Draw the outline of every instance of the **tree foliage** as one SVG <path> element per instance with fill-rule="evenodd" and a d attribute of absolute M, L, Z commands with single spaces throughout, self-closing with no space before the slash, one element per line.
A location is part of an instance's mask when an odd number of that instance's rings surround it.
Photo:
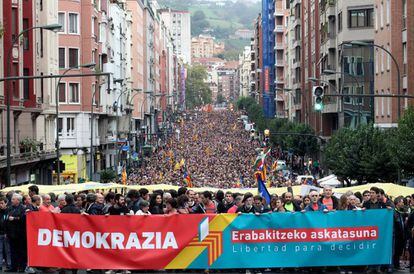
<path fill-rule="evenodd" d="M 409 108 L 399 122 L 398 127 L 392 135 L 391 134 L 392 140 L 390 147 L 390 150 L 392 154 L 393 159 L 400 168 L 404 177 L 414 176 L 414 108 Z"/>
<path fill-rule="evenodd" d="M 348 183 L 352 180 L 356 180 L 361 183 L 364 182 L 395 181 L 397 174 L 397 168 L 395 163 L 392 159 L 390 151 L 388 148 L 390 143 L 390 132 L 379 129 L 370 124 L 354 129 L 344 128 L 332 136 L 325 150 L 325 161 L 329 169 L 338 176 L 345 179 Z"/>
<path fill-rule="evenodd" d="M 103 183 L 108 183 L 112 182 L 116 179 L 117 175 L 115 171 L 116 170 L 110 169 L 105 169 L 107 170 L 103 170 L 100 175 L 100 181 Z"/>
<path fill-rule="evenodd" d="M 203 33 L 204 30 L 210 26 L 210 25 L 204 13 L 205 12 L 198 10 L 200 11 L 196 11 L 191 17 L 191 32 L 192 36 L 196 36 L 202 33 Z"/>
<path fill-rule="evenodd" d="M 212 93 L 208 85 L 204 82 L 207 78 L 207 71 L 203 66 L 199 65 L 195 65 L 187 69 L 189 70 L 187 71 L 186 88 L 186 107 L 190 109 L 194 109 L 194 107 L 200 106 L 206 104 L 212 103 Z"/>

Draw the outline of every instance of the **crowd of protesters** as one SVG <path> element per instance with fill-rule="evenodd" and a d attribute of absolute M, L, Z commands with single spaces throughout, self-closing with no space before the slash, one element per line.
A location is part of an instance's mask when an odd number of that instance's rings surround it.
<path fill-rule="evenodd" d="M 256 157 L 255 149 L 261 145 L 257 141 L 250 141 L 249 132 L 243 129 L 243 123 L 237 120 L 241 113 L 226 111 L 215 111 L 211 112 L 188 112 L 181 122 L 175 124 L 175 133 L 164 146 L 160 146 L 147 161 L 145 161 L 140 169 L 134 170 L 128 175 L 128 184 L 135 184 L 144 185 L 165 183 L 182 186 L 184 175 L 188 175 L 193 186 L 229 188 L 237 186 L 250 187 L 254 184 L 252 165 Z"/>
<path fill-rule="evenodd" d="M 33 269 L 27 266 L 25 218 L 28 211 L 36 211 L 49 212 L 57 214 L 114 215 L 154 215 L 199 214 L 233 213 L 244 214 L 266 214 L 274 212 L 303 212 L 316 211 L 327 212 L 337 210 L 365 210 L 384 209 L 393 210 L 394 214 L 393 255 L 392 265 L 382 267 L 385 271 L 391 271 L 401 268 L 400 259 L 409 257 L 402 254 L 410 254 L 409 265 L 413 271 L 414 261 L 414 195 L 405 197 L 401 196 L 391 200 L 382 189 L 374 187 L 361 193 L 348 192 L 337 198 L 330 187 L 324 187 L 322 194 L 313 189 L 307 196 L 293 195 L 291 186 L 287 186 L 287 191 L 280 196 L 272 195 L 269 203 L 259 195 L 225 192 L 220 190 L 215 193 L 207 191 L 198 193 L 193 190 L 182 187 L 177 190 L 157 190 L 150 193 L 148 189 L 130 190 L 125 196 L 120 193 L 108 192 L 104 194 L 99 192 L 64 194 L 56 196 L 52 193 L 39 195 L 39 190 L 37 186 L 29 186 L 28 196 L 17 192 L 10 192 L 0 198 L 0 253 L 2 261 L 6 264 L 6 272 L 20 272 L 34 273 Z M 373 272 L 381 271 L 381 267 L 368 267 L 367 272 Z M 109 269 L 106 273 L 113 273 Z"/>

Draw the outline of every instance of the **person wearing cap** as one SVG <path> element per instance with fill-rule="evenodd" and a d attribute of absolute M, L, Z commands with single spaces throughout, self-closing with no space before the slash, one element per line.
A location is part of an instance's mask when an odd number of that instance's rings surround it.
<path fill-rule="evenodd" d="M 243 199 L 243 205 L 237 209 L 236 213 L 259 213 L 261 212 L 257 212 L 255 207 L 253 205 L 253 194 L 248 192 L 249 193 L 246 193 Z"/>

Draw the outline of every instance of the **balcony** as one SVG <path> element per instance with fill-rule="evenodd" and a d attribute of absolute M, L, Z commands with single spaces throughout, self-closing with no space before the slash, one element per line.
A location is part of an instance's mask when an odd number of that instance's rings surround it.
<path fill-rule="evenodd" d="M 274 17 L 283 16 L 284 16 L 284 14 L 283 10 L 277 9 L 276 10 L 274 13 Z"/>
<path fill-rule="evenodd" d="M 334 0 L 331 0 L 330 2 L 329 0 L 326 11 L 326 15 L 329 17 L 335 17 L 336 15 L 336 8 L 335 6 L 336 4 Z"/>
<path fill-rule="evenodd" d="M 301 45 L 301 39 L 296 39 L 298 40 L 294 40 L 293 44 L 293 48 L 300 47 Z"/>
<path fill-rule="evenodd" d="M 301 18 L 295 18 L 294 22 L 293 20 L 292 28 L 295 28 L 297 26 L 301 26 Z"/>
<path fill-rule="evenodd" d="M 276 43 L 274 49 L 275 50 L 284 50 L 284 46 L 283 43 Z"/>
<path fill-rule="evenodd" d="M 278 59 L 277 61 L 276 59 L 275 67 L 284 67 L 284 60 L 282 59 Z"/>
<path fill-rule="evenodd" d="M 37 151 L 32 151 L 14 154 L 11 155 L 11 166 L 26 165 L 26 164 L 49 160 L 56 158 L 56 150 L 41 150 Z M 2 155 L 6 154 L 2 153 L 0 157 L 0 168 L 5 168 L 7 165 L 7 157 Z M 3 149 L 5 153 L 6 148 Z"/>
<path fill-rule="evenodd" d="M 274 31 L 274 33 L 283 33 L 285 30 L 284 26 L 280 25 L 276 25 Z"/>
<path fill-rule="evenodd" d="M 284 78 L 280 77 L 278 78 L 276 78 L 274 82 L 276 84 L 284 84 Z"/>
<path fill-rule="evenodd" d="M 301 66 L 301 62 L 300 59 L 298 59 L 294 58 L 293 61 L 292 68 L 295 69 Z"/>
<path fill-rule="evenodd" d="M 323 108 L 322 113 L 335 113 L 339 112 L 339 105 L 337 100 L 332 100 L 334 101 L 329 101 L 324 103 L 324 107 Z"/>

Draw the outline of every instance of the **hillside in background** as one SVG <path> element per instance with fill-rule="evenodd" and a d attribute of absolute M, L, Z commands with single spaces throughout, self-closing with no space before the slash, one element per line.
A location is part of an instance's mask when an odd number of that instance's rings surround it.
<path fill-rule="evenodd" d="M 190 11 L 192 24 L 191 28 L 192 36 L 197 36 L 200 34 L 209 34 L 217 38 L 217 40 L 225 42 L 226 46 L 226 59 L 233 59 L 237 56 L 236 52 L 240 53 L 245 45 L 251 44 L 249 40 L 239 40 L 229 36 L 234 34 L 237 29 L 252 29 L 254 20 L 260 12 L 261 8 L 261 2 L 253 0 L 221 1 L 219 6 L 216 1 L 202 0 L 159 0 L 161 7 L 169 7 L 173 9 L 186 10 Z"/>

